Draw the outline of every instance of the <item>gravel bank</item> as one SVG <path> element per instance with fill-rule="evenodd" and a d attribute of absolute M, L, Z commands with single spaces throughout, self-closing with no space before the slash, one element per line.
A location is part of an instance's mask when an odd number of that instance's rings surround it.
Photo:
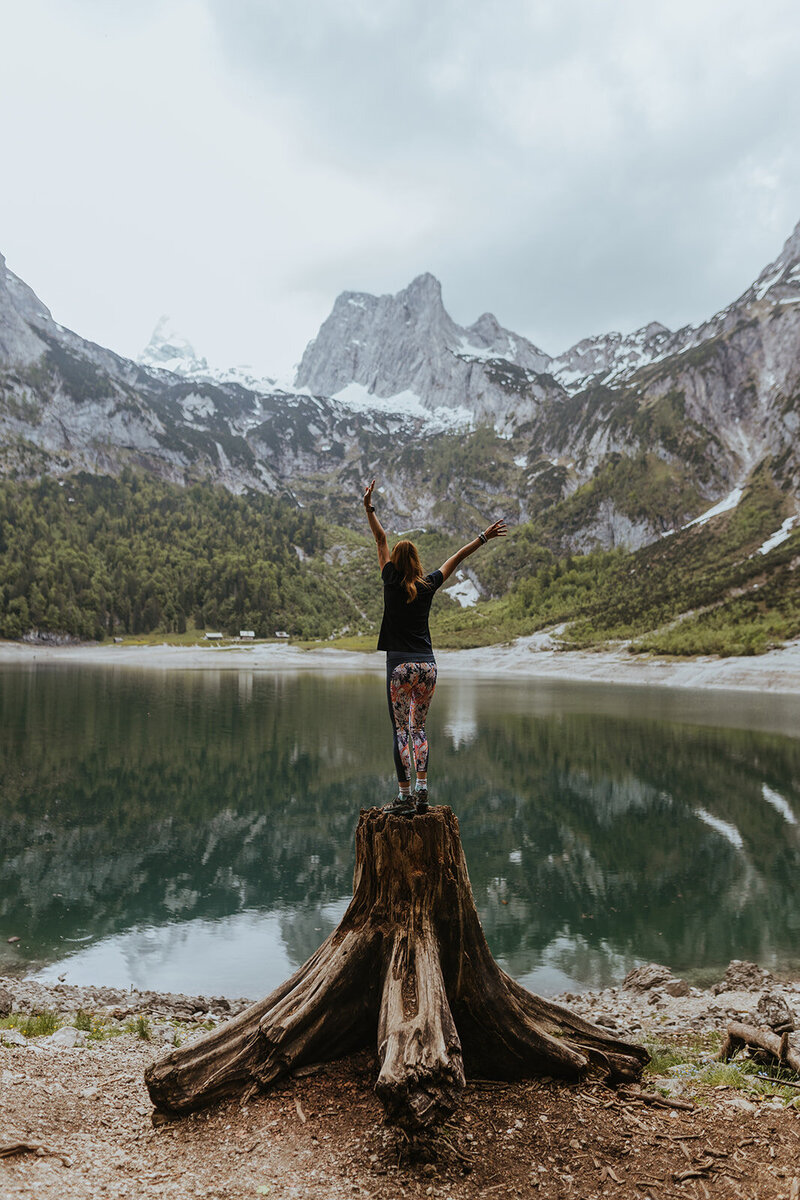
<path fill-rule="evenodd" d="M 167 1195 L 179 1200 L 269 1196 L 279 1200 L 342 1200 L 354 1197 L 440 1197 L 446 1200 L 516 1196 L 585 1200 L 678 1197 L 796 1200 L 800 1197 L 800 1109 L 766 1085 L 757 1093 L 731 1082 L 706 1084 L 699 1075 L 671 1069 L 645 1077 L 643 1088 L 612 1092 L 598 1079 L 570 1085 L 546 1079 L 507 1084 L 472 1079 L 450 1124 L 436 1139 L 414 1145 L 386 1126 L 372 1088 L 376 1072 L 374 1056 L 367 1053 L 336 1063 L 303 1070 L 243 1106 L 233 1100 L 178 1122 L 155 1121 L 143 1081 L 144 1067 L 169 1046 L 201 1034 L 242 1009 L 246 1000 L 44 985 L 31 979 L 0 979 L 0 1159 L 0 1192 L 5 1200 L 34 1195 L 69 1200 Z M 724 979 L 708 990 L 693 989 L 656 964 L 636 970 L 618 987 L 559 999 L 594 1020 L 654 1045 L 711 1045 L 732 1017 L 751 1016 L 774 1025 L 800 1024 L 800 980 L 776 980 L 752 964 L 731 963 Z M 66 1022 L 56 1032 L 28 1037 L 21 1030 L 37 1011 Z"/>

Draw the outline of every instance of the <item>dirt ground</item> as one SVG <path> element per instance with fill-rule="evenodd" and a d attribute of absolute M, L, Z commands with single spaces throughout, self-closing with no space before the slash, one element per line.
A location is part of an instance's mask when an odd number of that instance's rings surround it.
<path fill-rule="evenodd" d="M 337 1200 L 372 1196 L 453 1198 L 534 1196 L 544 1198 L 746 1198 L 750 1200 L 800 1200 L 800 1110 L 747 1101 L 733 1088 L 712 1088 L 690 1111 L 649 1105 L 596 1083 L 571 1086 L 543 1079 L 515 1084 L 469 1083 L 461 1107 L 434 1141 L 416 1146 L 382 1123 L 382 1109 L 373 1092 L 377 1066 L 371 1055 L 361 1055 L 288 1080 L 247 1103 L 228 1102 L 182 1120 L 155 1125 L 143 1078 L 144 1066 L 164 1049 L 128 1036 L 75 1049 L 41 1051 L 33 1044 L 0 1049 L 0 1156 L 0 1196 L 5 1200 L 35 1196 L 64 1200 L 164 1196 L 176 1200 L 255 1197 Z"/>

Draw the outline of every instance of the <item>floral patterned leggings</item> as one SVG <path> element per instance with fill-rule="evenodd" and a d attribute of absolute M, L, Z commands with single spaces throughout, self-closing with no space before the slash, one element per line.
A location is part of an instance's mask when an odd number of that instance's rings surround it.
<path fill-rule="evenodd" d="M 393 753 L 398 780 L 402 783 L 410 782 L 414 768 L 423 773 L 427 771 L 428 759 L 428 745 L 425 729 L 425 721 L 436 683 L 437 669 L 435 662 L 420 661 L 402 663 L 391 668 L 387 665 L 387 697 L 394 735 Z M 412 762 L 410 742 L 413 748 L 413 764 Z"/>

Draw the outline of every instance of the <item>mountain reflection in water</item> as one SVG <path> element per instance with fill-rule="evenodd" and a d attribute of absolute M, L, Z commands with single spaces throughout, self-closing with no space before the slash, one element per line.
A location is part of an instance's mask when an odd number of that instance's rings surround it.
<path fill-rule="evenodd" d="M 388 720 L 379 676 L 275 675 L 247 671 L 143 672 L 56 667 L 5 668 L 0 674 L 0 969 L 44 968 L 48 979 L 65 970 L 68 980 L 219 994 L 263 995 L 313 952 L 339 920 L 351 891 L 354 831 L 359 809 L 393 796 Z M 635 962 L 657 959 L 679 972 L 721 969 L 734 956 L 778 968 L 798 965 L 800 834 L 799 700 L 531 682 L 506 683 L 443 679 L 429 716 L 432 796 L 457 812 L 476 901 L 492 951 L 511 974 L 543 993 L 615 982 Z"/>

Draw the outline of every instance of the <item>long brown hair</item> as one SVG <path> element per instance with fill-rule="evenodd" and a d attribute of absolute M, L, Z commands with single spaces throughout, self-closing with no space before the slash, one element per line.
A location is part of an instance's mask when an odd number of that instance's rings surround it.
<path fill-rule="evenodd" d="M 416 546 L 410 540 L 400 540 L 395 545 L 391 553 L 391 561 L 400 575 L 402 584 L 407 594 L 407 603 L 412 603 L 416 597 L 419 584 L 424 585 L 424 575 Z"/>

